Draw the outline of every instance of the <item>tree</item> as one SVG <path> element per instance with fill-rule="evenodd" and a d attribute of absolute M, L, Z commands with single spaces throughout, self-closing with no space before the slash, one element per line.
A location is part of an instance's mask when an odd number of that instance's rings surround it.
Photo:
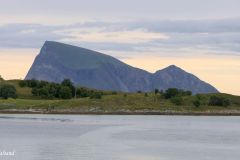
<path fill-rule="evenodd" d="M 59 91 L 59 98 L 66 99 L 71 99 L 72 97 L 72 91 L 69 87 L 65 86 L 61 86 L 60 90 Z"/>
<path fill-rule="evenodd" d="M 145 93 L 144 96 L 147 97 L 148 97 L 148 93 Z"/>
<path fill-rule="evenodd" d="M 155 95 L 159 93 L 159 89 L 155 89 L 154 91 Z"/>
<path fill-rule="evenodd" d="M 196 99 L 198 100 L 195 100 L 192 102 L 195 107 L 199 107 L 201 104 L 200 100 Z"/>
<path fill-rule="evenodd" d="M 31 93 L 35 96 L 39 96 L 39 89 L 37 88 L 32 88 L 32 89 Z"/>
<path fill-rule="evenodd" d="M 63 86 L 69 87 L 71 89 L 72 97 L 75 97 L 76 95 L 75 96 L 76 92 L 74 85 L 71 81 L 70 79 L 64 79 L 61 84 Z"/>
<path fill-rule="evenodd" d="M 184 95 L 187 96 L 191 96 L 192 94 L 192 92 L 190 91 L 184 91 Z"/>
<path fill-rule="evenodd" d="M 172 97 L 171 100 L 171 102 L 175 104 L 176 105 L 182 105 L 183 103 L 183 98 L 180 96 L 175 96 L 177 97 Z"/>
<path fill-rule="evenodd" d="M 88 97 L 90 96 L 90 92 L 85 88 L 78 88 L 76 92 L 77 97 L 81 98 Z"/>
<path fill-rule="evenodd" d="M 101 99 L 102 97 L 102 93 L 98 91 L 93 92 L 90 96 L 90 99 Z"/>
<path fill-rule="evenodd" d="M 49 98 L 49 92 L 47 88 L 48 87 L 44 87 L 40 89 L 39 89 L 38 93 L 40 97 L 41 96 L 43 98 Z"/>
<path fill-rule="evenodd" d="M 12 85 L 6 84 L 2 85 L 0 87 L 0 97 L 4 98 L 5 99 L 12 98 L 16 98 L 17 96 L 16 88 Z"/>
<path fill-rule="evenodd" d="M 23 88 L 23 87 L 27 87 L 28 83 L 27 85 L 27 81 L 24 80 L 20 80 L 19 82 L 19 86 Z"/>
<path fill-rule="evenodd" d="M 166 99 L 167 99 L 177 96 L 179 93 L 178 89 L 174 88 L 170 88 L 168 89 L 167 89 L 163 95 Z"/>
<path fill-rule="evenodd" d="M 225 106 L 225 107 L 229 106 L 231 102 L 230 101 L 229 99 L 222 97 L 215 96 L 211 96 L 209 100 L 209 106 Z"/>
<path fill-rule="evenodd" d="M 46 81 L 39 81 L 38 84 L 38 86 L 36 87 L 41 88 L 46 86 L 50 83 Z"/>
<path fill-rule="evenodd" d="M 29 80 L 27 80 L 28 84 L 28 88 L 29 87 L 33 88 L 38 86 L 38 82 L 40 81 L 33 79 Z"/>

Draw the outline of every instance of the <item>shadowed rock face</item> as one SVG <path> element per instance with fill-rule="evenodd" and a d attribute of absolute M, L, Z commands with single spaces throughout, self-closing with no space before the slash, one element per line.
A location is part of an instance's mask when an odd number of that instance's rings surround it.
<path fill-rule="evenodd" d="M 106 90 L 111 90 L 127 92 L 146 91 L 151 91 L 156 88 L 164 90 L 172 87 L 181 89 L 190 90 L 194 93 L 211 93 L 218 92 L 215 88 L 199 79 L 195 76 L 186 72 L 179 68 L 173 65 L 161 70 L 160 70 L 153 74 L 148 72 L 128 65 L 112 57 L 101 53 L 78 47 L 56 42 L 46 41 L 41 50 L 39 55 L 36 58 L 25 79 L 31 79 L 44 80 L 54 82 L 60 82 L 66 78 L 68 78 L 72 80 L 74 84 L 91 88 Z"/>

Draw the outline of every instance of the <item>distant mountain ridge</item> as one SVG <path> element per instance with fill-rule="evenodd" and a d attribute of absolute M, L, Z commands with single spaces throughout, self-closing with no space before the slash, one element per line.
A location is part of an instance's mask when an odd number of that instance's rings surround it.
<path fill-rule="evenodd" d="M 218 92 L 217 89 L 193 75 L 173 65 L 158 71 L 153 74 L 141 69 L 133 67 L 124 63 L 117 59 L 107 55 L 94 51 L 79 47 L 52 41 L 46 41 L 43 46 L 39 54 L 36 58 L 25 79 L 31 79 L 44 80 L 54 82 L 61 82 L 63 79 L 68 78 L 72 80 L 75 85 L 85 86 L 86 87 L 104 90 L 110 90 L 127 92 L 146 91 L 151 91 L 155 89 L 164 90 L 168 88 L 177 88 L 191 91 L 194 93 L 214 93 Z"/>

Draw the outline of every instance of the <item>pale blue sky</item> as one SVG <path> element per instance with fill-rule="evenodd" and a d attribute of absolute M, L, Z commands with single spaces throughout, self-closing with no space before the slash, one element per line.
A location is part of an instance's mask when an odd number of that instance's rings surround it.
<path fill-rule="evenodd" d="M 64 15 L 73 16 L 81 16 L 86 17 L 97 18 L 101 17 L 104 19 L 110 17 L 117 18 L 115 17 L 124 18 L 132 18 L 141 19 L 142 17 L 146 18 L 157 19 L 197 19 L 216 18 L 220 18 L 237 17 L 240 15 L 239 11 L 240 1 L 238 0 L 120 0 L 76 0 L 7 0 L 1 0 L 0 13 L 3 14 L 10 14 L 12 15 L 17 14 L 18 16 L 31 14 L 32 15 L 45 15 L 52 14 L 55 16 L 60 16 Z"/>
<path fill-rule="evenodd" d="M 240 0 L 120 0 L 23 0 L 0 0 L 0 67 L 0 74 L 7 79 L 14 78 L 23 78 L 45 40 L 53 40 L 72 44 L 103 52 L 118 58 L 130 64 L 147 70 L 153 72 L 168 65 L 175 64 L 195 74 L 201 78 L 217 87 L 220 91 L 232 93 L 240 95 L 240 88 L 230 86 L 240 82 Z M 20 63 L 19 58 L 13 59 L 18 56 L 25 57 L 25 61 Z M 12 71 L 16 68 L 20 69 L 17 71 Z M 142 61 L 148 59 L 147 63 Z M 202 64 L 204 60 L 204 67 Z"/>

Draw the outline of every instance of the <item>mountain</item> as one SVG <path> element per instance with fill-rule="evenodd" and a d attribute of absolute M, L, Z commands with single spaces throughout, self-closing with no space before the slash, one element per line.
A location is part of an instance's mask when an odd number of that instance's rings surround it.
<path fill-rule="evenodd" d="M 159 88 L 163 90 L 165 90 L 169 88 L 178 88 L 191 91 L 194 93 L 214 93 L 219 92 L 214 87 L 207 83 L 201 80 L 192 74 L 188 73 L 180 68 L 174 65 L 172 65 L 164 69 L 160 70 L 153 74 L 153 85 L 155 88 Z"/>
<path fill-rule="evenodd" d="M 173 87 L 181 89 L 190 90 L 194 93 L 213 93 L 218 92 L 215 88 L 199 79 L 195 76 L 186 72 L 179 68 L 173 65 L 161 70 L 160 70 L 153 74 L 141 69 L 135 68 L 122 62 L 119 60 L 110 56 L 97 52 L 79 47 L 74 46 L 57 42 L 46 41 L 43 46 L 39 54 L 36 58 L 25 79 L 35 79 L 56 82 L 60 82 L 66 78 L 71 79 L 74 84 L 91 88 L 106 90 L 111 90 L 127 92 L 146 91 L 151 91 L 156 88 L 164 90 L 168 88 Z"/>

